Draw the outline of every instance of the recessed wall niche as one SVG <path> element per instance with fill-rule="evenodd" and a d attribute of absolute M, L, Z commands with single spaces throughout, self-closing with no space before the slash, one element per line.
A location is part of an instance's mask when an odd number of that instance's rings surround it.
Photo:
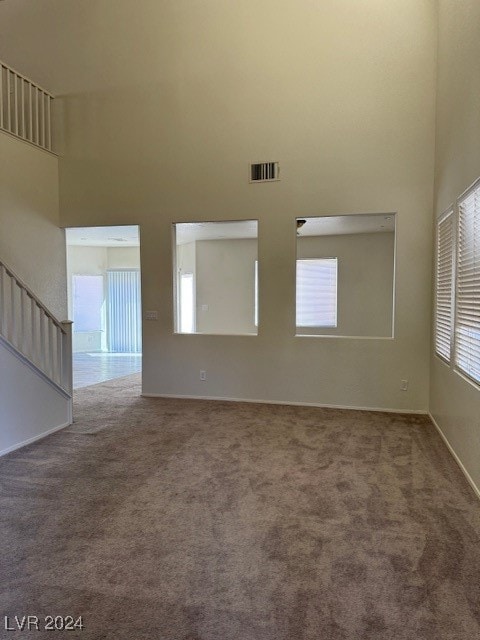
<path fill-rule="evenodd" d="M 257 335 L 257 284 L 258 224 L 256 220 L 236 221 L 175 223 L 174 228 L 174 263 L 175 332 L 184 334 Z"/>
<path fill-rule="evenodd" d="M 296 251 L 296 335 L 374 337 L 393 338 L 395 238 L 396 215 L 392 213 L 380 214 L 362 214 L 297 218 L 296 225 L 297 238 Z"/>

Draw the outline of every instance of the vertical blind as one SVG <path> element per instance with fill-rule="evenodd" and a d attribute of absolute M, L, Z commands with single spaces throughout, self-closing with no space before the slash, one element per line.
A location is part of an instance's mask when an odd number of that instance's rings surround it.
<path fill-rule="evenodd" d="M 436 302 L 435 325 L 435 349 L 437 354 L 449 362 L 451 355 L 452 330 L 453 320 L 452 316 L 453 308 L 452 298 L 453 290 L 454 233 L 453 210 L 448 210 L 439 220 L 437 224 L 437 236 L 436 247 L 437 251 L 436 268 Z"/>
<path fill-rule="evenodd" d="M 108 284 L 108 351 L 117 352 L 135 353 L 141 351 L 141 307 L 140 284 L 140 271 L 133 270 L 113 270 L 107 272 Z"/>
<path fill-rule="evenodd" d="M 321 258 L 319 259 L 297 259 L 296 294 L 296 327 L 337 327 L 337 258 Z"/>
<path fill-rule="evenodd" d="M 458 247 L 456 301 L 455 363 L 459 370 L 475 381 L 480 383 L 480 180 L 458 200 Z"/>

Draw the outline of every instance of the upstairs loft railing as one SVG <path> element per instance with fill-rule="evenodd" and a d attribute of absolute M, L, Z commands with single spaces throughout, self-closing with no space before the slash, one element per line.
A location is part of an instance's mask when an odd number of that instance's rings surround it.
<path fill-rule="evenodd" d="M 48 151 L 52 151 L 52 120 L 51 116 L 53 96 L 33 82 L 14 70 L 4 63 L 0 61 L 0 129 Z"/>
<path fill-rule="evenodd" d="M 72 359 L 71 322 L 60 322 L 53 315 L 24 283 L 5 264 L 0 261 L 0 336 L 53 383 L 62 389 L 71 397 L 72 391 Z"/>

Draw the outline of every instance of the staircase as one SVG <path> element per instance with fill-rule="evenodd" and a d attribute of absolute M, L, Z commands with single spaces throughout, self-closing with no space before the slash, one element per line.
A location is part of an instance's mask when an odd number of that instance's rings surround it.
<path fill-rule="evenodd" d="M 72 422 L 72 360 L 71 323 L 59 321 L 9 267 L 0 260 L 0 455 L 36 440 Z"/>

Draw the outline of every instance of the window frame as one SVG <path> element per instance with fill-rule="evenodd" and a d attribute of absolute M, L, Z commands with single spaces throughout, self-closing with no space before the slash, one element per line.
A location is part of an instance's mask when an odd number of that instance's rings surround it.
<path fill-rule="evenodd" d="M 434 312 L 433 347 L 435 356 L 436 356 L 448 365 L 451 365 L 454 355 L 455 327 L 456 290 L 457 236 L 457 230 L 456 209 L 452 203 L 444 212 L 437 216 L 435 230 L 435 247 Z M 438 316 L 438 291 L 439 274 L 440 226 L 450 219 L 451 221 L 451 253 L 450 260 L 451 264 L 450 283 L 450 317 L 448 358 L 438 350 L 437 345 L 438 328 L 437 324 Z"/>
<path fill-rule="evenodd" d="M 197 219 L 191 220 L 172 221 L 171 226 L 171 242 L 173 305 L 172 323 L 173 335 L 236 337 L 258 337 L 258 325 L 254 323 L 255 331 L 235 331 L 221 332 L 213 330 L 198 331 L 199 319 L 199 310 L 209 305 L 200 305 L 197 295 L 198 274 L 197 269 L 198 262 L 195 248 L 194 266 L 192 271 L 189 265 L 186 271 L 182 270 L 179 259 L 178 250 L 181 245 L 177 243 L 179 227 L 186 226 L 226 225 L 233 224 L 254 223 L 256 235 L 252 236 L 232 236 L 192 237 L 188 242 L 196 243 L 200 241 L 247 240 L 254 240 L 256 244 L 256 258 L 258 262 L 260 220 L 257 218 L 209 220 Z M 180 283 L 182 274 L 193 274 L 194 304 L 193 331 L 186 333 L 181 330 L 181 306 Z"/>
<path fill-rule="evenodd" d="M 480 177 L 475 182 L 462 193 L 456 200 L 455 208 L 456 214 L 455 261 L 455 279 L 454 334 L 452 352 L 452 363 L 454 371 L 478 389 L 480 388 L 480 373 L 478 379 L 473 376 L 470 372 L 463 368 L 458 361 L 459 357 L 458 349 L 459 339 L 459 296 L 461 272 L 459 261 L 461 253 L 460 248 L 460 241 L 461 235 L 460 231 L 461 225 L 461 207 L 464 201 L 472 194 L 479 190 L 478 196 L 480 200 Z M 475 240 L 473 240 L 474 244 L 474 256 L 472 260 L 474 267 L 478 264 L 480 272 L 480 225 L 478 228 L 477 254 L 475 257 Z M 477 356 L 480 360 L 480 337 L 478 340 Z M 480 325 L 480 306 L 479 304 L 478 324 Z"/>
<path fill-rule="evenodd" d="M 178 327 L 178 333 L 186 335 L 194 334 L 196 331 L 196 316 L 195 275 L 192 271 L 183 272 L 179 269 L 178 274 L 178 288 L 177 301 L 178 309 L 177 307 Z M 183 329 L 183 284 L 185 278 L 188 278 L 191 284 L 192 302 L 192 310 L 191 321 L 192 331 L 187 331 Z"/>

